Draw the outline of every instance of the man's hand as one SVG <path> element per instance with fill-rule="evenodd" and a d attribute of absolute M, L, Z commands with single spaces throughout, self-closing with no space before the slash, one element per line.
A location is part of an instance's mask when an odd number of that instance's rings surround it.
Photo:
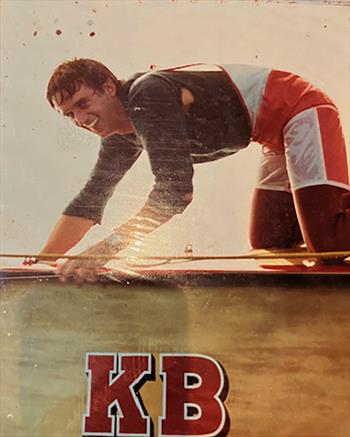
<path fill-rule="evenodd" d="M 101 242 L 79 254 L 82 256 L 92 256 L 92 259 L 75 259 L 69 260 L 59 266 L 58 271 L 61 282 L 65 282 L 69 279 L 72 279 L 79 287 L 85 282 L 93 283 L 97 281 L 100 269 L 112 258 L 114 254 L 110 247 L 102 242 Z M 106 255 L 110 255 L 110 258 L 106 258 Z M 99 256 L 104 256 L 100 258 Z"/>
<path fill-rule="evenodd" d="M 80 254 L 82 257 L 86 256 L 93 257 L 90 259 L 74 259 L 66 261 L 65 263 L 59 266 L 58 271 L 60 277 L 60 281 L 65 282 L 69 279 L 73 279 L 76 284 L 80 286 L 85 282 L 93 283 L 97 281 L 99 272 L 103 266 L 109 262 L 119 251 L 127 247 L 127 241 L 121 237 L 116 232 L 110 236 L 88 249 Z"/>
<path fill-rule="evenodd" d="M 97 281 L 98 277 L 98 273 L 101 268 L 109 261 L 105 259 L 95 259 L 91 260 L 81 259 L 75 259 L 73 260 L 68 260 L 63 264 L 59 266 L 58 271 L 60 278 L 60 282 L 65 282 L 69 279 L 72 279 L 77 285 L 81 286 L 85 282 L 89 282 L 93 283 Z M 81 255 L 88 255 L 84 251 Z M 93 254 L 91 251 L 89 254 Z"/>

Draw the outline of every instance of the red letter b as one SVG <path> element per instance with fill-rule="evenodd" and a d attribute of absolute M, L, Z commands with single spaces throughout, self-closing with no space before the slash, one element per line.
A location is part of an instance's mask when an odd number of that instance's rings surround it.
<path fill-rule="evenodd" d="M 160 373 L 164 383 L 163 416 L 159 421 L 159 436 L 217 436 L 224 428 L 226 424 L 226 411 L 220 397 L 225 389 L 225 381 L 223 369 L 215 360 L 208 356 L 191 354 L 160 354 Z"/>

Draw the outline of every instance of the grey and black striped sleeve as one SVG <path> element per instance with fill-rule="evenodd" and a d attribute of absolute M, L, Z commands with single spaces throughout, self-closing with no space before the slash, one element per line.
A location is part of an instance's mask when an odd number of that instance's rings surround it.
<path fill-rule="evenodd" d="M 116 186 L 135 162 L 142 151 L 142 147 L 134 143 L 128 136 L 113 135 L 101 141 L 101 147 L 98 158 L 94 168 L 91 173 L 87 182 L 79 193 L 69 204 L 62 214 L 85 218 L 92 220 L 96 223 L 101 223 L 102 218 L 105 207 L 108 201 L 112 195 Z"/>
<path fill-rule="evenodd" d="M 133 85 L 130 92 L 128 112 L 138 134 L 148 154 L 154 178 L 154 186 L 148 197 L 145 205 L 163 212 L 168 215 L 181 214 L 190 202 L 193 190 L 192 180 L 193 176 L 193 164 L 190 149 L 190 144 L 187 131 L 185 115 L 181 98 L 181 90 L 170 82 L 161 77 L 152 74 L 148 74 L 137 80 Z"/>

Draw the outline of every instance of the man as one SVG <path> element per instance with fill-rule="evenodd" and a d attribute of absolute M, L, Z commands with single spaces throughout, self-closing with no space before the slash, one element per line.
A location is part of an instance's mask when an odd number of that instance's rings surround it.
<path fill-rule="evenodd" d="M 232 155 L 254 141 L 262 145 L 263 159 L 252 208 L 250 237 L 252 248 L 290 248 L 304 241 L 309 251 L 350 250 L 350 196 L 345 144 L 336 107 L 326 95 L 298 76 L 290 73 L 256 67 L 237 65 L 202 67 L 199 71 L 189 66 L 137 74 L 127 81 L 119 81 L 109 69 L 97 61 L 86 59 L 74 59 L 58 66 L 49 81 L 47 95 L 50 104 L 79 127 L 92 131 L 102 138 L 98 161 L 85 186 L 60 217 L 41 253 L 65 253 L 80 241 L 91 227 L 101 221 L 103 210 L 115 187 L 145 149 L 148 155 L 155 182 L 143 208 L 129 221 L 113 231 L 111 235 L 82 254 L 111 257 L 183 211 L 192 200 L 193 165 Z M 73 274 L 77 281 L 94 280 L 97 271 L 107 260 L 69 260 L 61 266 L 60 273 L 63 279 Z"/>

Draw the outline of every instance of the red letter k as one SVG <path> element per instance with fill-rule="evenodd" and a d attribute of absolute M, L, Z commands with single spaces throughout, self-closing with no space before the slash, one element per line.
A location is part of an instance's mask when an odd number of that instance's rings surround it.
<path fill-rule="evenodd" d="M 89 379 L 88 402 L 88 409 L 83 421 L 83 436 L 115 436 L 115 435 L 148 437 L 152 435 L 153 424 L 144 407 L 138 391 L 146 381 L 155 377 L 154 368 L 154 360 L 151 354 L 86 354 L 86 369 Z M 111 411 L 116 408 L 116 415 Z"/>

